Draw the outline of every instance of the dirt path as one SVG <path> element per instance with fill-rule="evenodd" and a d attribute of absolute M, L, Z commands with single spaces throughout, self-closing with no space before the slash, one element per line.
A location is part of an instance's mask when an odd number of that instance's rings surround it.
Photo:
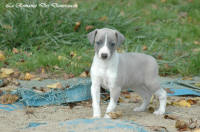
<path fill-rule="evenodd" d="M 25 109 L 9 112 L 4 111 L 0 111 L 0 128 L 2 132 L 6 132 L 13 131 L 11 132 L 32 131 L 61 131 L 66 130 L 61 126 L 56 125 L 57 121 L 58 122 L 80 118 L 91 118 L 92 114 L 91 101 L 86 101 L 88 102 L 79 103 L 74 106 L 73 105 L 69 106 L 53 106 L 25 108 Z M 150 112 L 148 110 L 144 112 L 133 112 L 133 108 L 141 104 L 141 100 L 137 101 L 129 101 L 136 95 L 132 95 L 131 98 L 126 98 L 122 99 L 121 103 L 117 106 L 116 111 L 122 111 L 122 116 L 118 119 L 127 120 L 131 120 L 143 126 L 161 126 L 166 128 L 170 132 L 176 132 L 175 124 L 175 120 L 168 119 L 164 119 L 164 116 L 158 116 L 154 115 Z M 174 115 L 179 119 L 188 122 L 190 118 L 200 121 L 200 102 L 190 107 L 185 107 L 168 105 L 166 110 L 167 114 Z M 33 128 L 25 129 L 30 122 L 38 122 L 52 124 L 47 126 L 41 126 Z M 101 103 L 102 112 L 105 112 L 107 105 L 106 103 Z M 167 101 L 177 100 L 184 97 L 170 97 Z M 149 106 L 157 107 L 157 101 L 156 100 Z M 192 99 L 199 99 L 199 97 Z M 149 131 L 149 127 L 146 127 Z"/>

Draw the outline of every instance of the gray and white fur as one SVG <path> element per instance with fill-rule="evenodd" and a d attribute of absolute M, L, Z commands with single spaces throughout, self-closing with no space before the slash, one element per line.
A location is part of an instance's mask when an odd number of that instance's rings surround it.
<path fill-rule="evenodd" d="M 106 111 L 105 118 L 110 118 L 107 113 L 112 112 L 115 108 L 117 104 L 120 94 L 121 89 L 126 89 L 130 88 L 137 92 L 143 98 L 143 102 L 140 106 L 135 108 L 134 111 L 144 111 L 149 103 L 152 96 L 154 94 L 159 97 L 160 104 L 159 108 L 153 113 L 159 115 L 165 113 L 166 104 L 166 100 L 167 96 L 166 91 L 161 88 L 160 87 L 158 71 L 158 65 L 155 59 L 151 56 L 145 54 L 139 53 L 118 53 L 116 50 L 119 45 L 123 43 L 125 39 L 123 35 L 119 31 L 106 28 L 101 29 L 97 29 L 93 31 L 88 34 L 88 38 L 91 44 L 94 44 L 95 54 L 91 68 L 91 72 L 90 70 L 92 84 L 91 89 L 92 100 L 93 112 L 93 117 L 97 118 L 101 117 L 100 104 L 100 87 L 104 87 L 110 91 L 110 101 Z"/>

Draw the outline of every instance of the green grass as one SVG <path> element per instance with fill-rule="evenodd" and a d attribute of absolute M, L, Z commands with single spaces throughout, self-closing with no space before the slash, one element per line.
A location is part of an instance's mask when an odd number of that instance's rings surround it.
<path fill-rule="evenodd" d="M 200 55 L 199 51 L 193 52 L 193 49 L 198 49 L 200 45 L 194 44 L 194 40 L 200 43 L 200 0 L 194 0 L 190 2 L 187 0 L 167 0 L 163 2 L 159 0 L 108 0 L 99 0 L 95 1 L 91 0 L 81 1 L 70 1 L 68 4 L 78 3 L 78 9 L 48 8 L 5 8 L 6 3 L 24 3 L 28 4 L 33 3 L 41 3 L 41 1 L 35 0 L 34 1 L 18 0 L 14 2 L 11 0 L 6 0 L 0 6 L 0 49 L 6 53 L 6 59 L 4 62 L 0 62 L 0 67 L 12 67 L 17 68 L 24 72 L 36 71 L 38 68 L 43 67 L 47 68 L 51 72 L 55 72 L 55 66 L 58 66 L 60 71 L 64 71 L 68 73 L 72 73 L 78 75 L 85 70 L 89 70 L 93 55 L 93 48 L 89 43 L 86 36 L 88 32 L 84 29 L 88 25 L 92 25 L 96 28 L 101 28 L 106 27 L 116 29 L 123 33 L 126 38 L 125 44 L 121 46 L 121 49 L 126 52 L 143 52 L 151 55 L 155 57 L 160 65 L 160 75 L 174 75 L 179 74 L 185 76 L 200 75 Z M 74 31 L 75 22 L 81 21 L 81 27 L 76 31 Z M 12 47 L 14 47 L 23 51 L 18 54 L 12 54 Z M 66 56 L 65 60 L 59 60 L 57 56 Z M 72 51 L 78 54 L 74 57 L 69 56 Z M 23 53 L 25 51 L 33 54 L 29 56 Z M 54 1 L 46 0 L 46 3 L 58 2 L 59 1 Z M 100 21 L 99 19 L 106 16 L 104 21 Z M 142 49 L 145 44 L 147 46 L 147 50 Z M 64 0 L 59 4 L 66 4 Z M 22 60 L 25 62 L 20 62 Z"/>

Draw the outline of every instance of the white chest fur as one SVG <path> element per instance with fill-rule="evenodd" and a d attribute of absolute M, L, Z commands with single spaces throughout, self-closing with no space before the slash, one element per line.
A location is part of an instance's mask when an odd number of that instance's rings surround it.
<path fill-rule="evenodd" d="M 114 87 L 117 76 L 118 65 L 119 61 L 119 56 L 118 58 L 119 54 L 118 53 L 114 53 L 112 57 L 108 60 L 104 60 L 100 59 L 99 58 L 96 54 L 94 57 L 91 69 L 91 73 L 92 81 L 96 82 L 98 81 L 103 87 L 108 89 Z"/>

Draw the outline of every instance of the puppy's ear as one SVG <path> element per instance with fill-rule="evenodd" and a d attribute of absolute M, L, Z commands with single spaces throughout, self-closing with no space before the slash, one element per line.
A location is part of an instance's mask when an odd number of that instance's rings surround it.
<path fill-rule="evenodd" d="M 90 43 L 90 44 L 94 44 L 95 38 L 98 31 L 98 29 L 95 29 L 95 30 L 87 34 L 88 39 Z"/>
<path fill-rule="evenodd" d="M 119 32 L 120 31 L 115 30 L 115 35 L 117 39 L 117 44 L 118 46 L 123 43 L 125 39 L 124 35 Z"/>

